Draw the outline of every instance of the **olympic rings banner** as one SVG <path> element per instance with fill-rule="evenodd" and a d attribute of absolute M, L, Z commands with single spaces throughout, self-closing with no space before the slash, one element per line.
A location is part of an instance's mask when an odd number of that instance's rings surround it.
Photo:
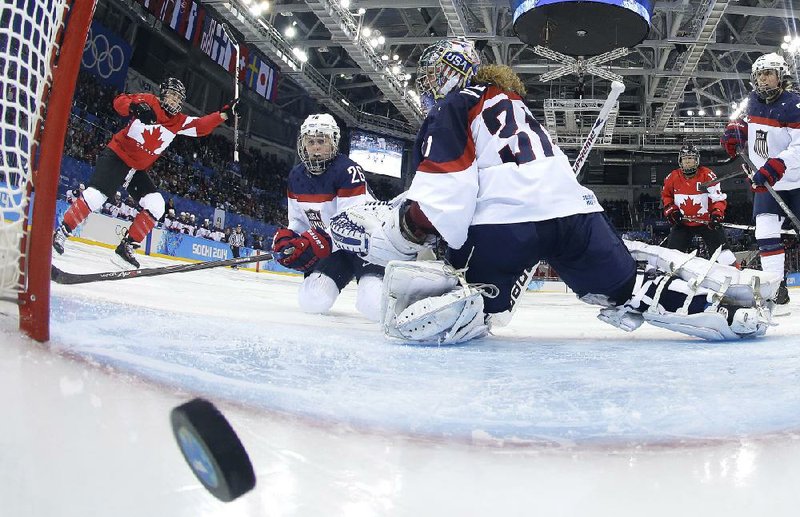
<path fill-rule="evenodd" d="M 90 28 L 84 49 L 81 66 L 82 70 L 88 71 L 99 78 L 104 83 L 117 87 L 120 91 L 124 90 L 127 73 L 132 50 L 129 44 L 124 40 L 99 23 L 93 22 Z"/>

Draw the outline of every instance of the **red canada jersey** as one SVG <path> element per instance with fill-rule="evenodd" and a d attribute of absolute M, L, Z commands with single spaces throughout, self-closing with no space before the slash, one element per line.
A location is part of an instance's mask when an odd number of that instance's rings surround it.
<path fill-rule="evenodd" d="M 218 111 L 202 117 L 192 117 L 182 113 L 170 115 L 164 111 L 155 95 L 142 93 L 133 95 L 121 94 L 114 99 L 113 107 L 122 116 L 130 116 L 130 104 L 145 103 L 151 107 L 156 116 L 156 123 L 146 124 L 135 118 L 131 120 L 127 126 L 115 134 L 108 146 L 113 151 L 130 167 L 137 170 L 144 170 L 150 167 L 166 149 L 177 135 L 200 137 L 210 134 L 223 120 Z"/>
<path fill-rule="evenodd" d="M 683 224 L 690 226 L 698 226 L 710 222 L 710 213 L 715 209 L 721 210 L 724 216 L 727 204 L 727 197 L 721 190 L 719 182 L 710 186 L 704 191 L 699 184 L 715 180 L 716 176 L 708 167 L 700 166 L 696 174 L 690 178 L 686 177 L 680 169 L 673 170 L 666 178 L 662 191 L 662 202 L 665 207 L 674 203 L 680 210 L 685 219 Z"/>

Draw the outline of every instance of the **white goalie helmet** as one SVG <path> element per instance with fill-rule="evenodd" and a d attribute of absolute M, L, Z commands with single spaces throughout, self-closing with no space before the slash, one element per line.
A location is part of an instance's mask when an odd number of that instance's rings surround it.
<path fill-rule="evenodd" d="M 770 53 L 761 56 L 753 62 L 751 74 L 751 83 L 754 90 L 759 97 L 763 99 L 770 99 L 776 96 L 784 87 L 783 80 L 789 76 L 789 68 L 784 58 L 776 53 Z M 777 74 L 778 80 L 778 87 L 773 88 L 765 86 L 760 86 L 757 79 L 760 72 L 772 69 Z"/>
<path fill-rule="evenodd" d="M 297 141 L 297 152 L 301 160 L 311 174 L 318 175 L 324 173 L 330 161 L 337 156 L 340 137 L 340 130 L 334 118 L 329 114 L 314 114 L 307 117 L 301 126 Z"/>
<path fill-rule="evenodd" d="M 480 57 L 472 42 L 462 38 L 440 40 L 423 51 L 418 63 L 416 82 L 416 88 L 423 110 L 427 113 L 437 101 L 445 97 L 449 92 L 462 89 L 468 86 L 480 63 Z"/>

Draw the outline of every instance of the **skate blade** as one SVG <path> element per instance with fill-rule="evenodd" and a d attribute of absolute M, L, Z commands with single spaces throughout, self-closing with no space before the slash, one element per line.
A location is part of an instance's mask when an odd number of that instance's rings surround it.
<path fill-rule="evenodd" d="M 111 256 L 111 262 L 121 270 L 125 271 L 129 270 L 140 269 L 126 261 L 120 257 L 115 253 Z"/>

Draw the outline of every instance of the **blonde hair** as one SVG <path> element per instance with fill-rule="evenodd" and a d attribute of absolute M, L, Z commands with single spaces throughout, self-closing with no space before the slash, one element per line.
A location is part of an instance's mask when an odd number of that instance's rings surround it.
<path fill-rule="evenodd" d="M 475 77 L 474 83 L 487 84 L 492 84 L 503 90 L 515 92 L 523 98 L 526 94 L 526 89 L 518 75 L 508 66 L 504 65 L 484 65 L 479 67 Z"/>

